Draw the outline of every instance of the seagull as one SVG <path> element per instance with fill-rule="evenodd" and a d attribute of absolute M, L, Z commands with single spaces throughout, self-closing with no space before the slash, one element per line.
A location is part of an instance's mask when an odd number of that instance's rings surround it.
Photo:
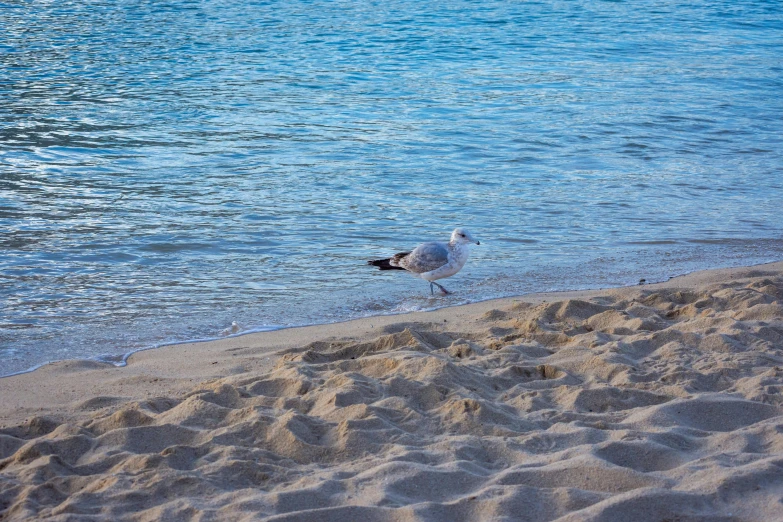
<path fill-rule="evenodd" d="M 430 282 L 431 294 L 434 294 L 433 285 L 438 287 L 445 294 L 451 293 L 435 281 L 436 280 L 452 276 L 460 271 L 468 259 L 470 246 L 474 243 L 480 246 L 480 242 L 474 239 L 468 230 L 461 228 L 457 228 L 452 232 L 450 242 L 430 242 L 422 243 L 410 252 L 397 253 L 391 258 L 367 261 L 369 265 L 376 266 L 381 270 L 406 270 L 415 276 Z"/>

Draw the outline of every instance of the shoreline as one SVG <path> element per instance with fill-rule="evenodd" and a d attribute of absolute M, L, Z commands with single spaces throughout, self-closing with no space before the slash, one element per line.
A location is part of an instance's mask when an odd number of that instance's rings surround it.
<path fill-rule="evenodd" d="M 88 360 L 62 361 L 0 380 L 0 520 L 92 518 L 128 520 L 195 519 L 343 520 L 357 518 L 385 521 L 507 519 L 528 511 L 534 519 L 560 522 L 681 519 L 751 522 L 776 516 L 783 493 L 783 261 L 754 266 L 700 271 L 658 283 L 608 289 L 532 294 L 438 309 L 233 336 L 215 341 L 179 344 L 132 353 L 124 367 Z"/>
<path fill-rule="evenodd" d="M 14 386 L 7 383 L 16 379 L 23 388 L 40 379 L 24 378 L 26 376 L 47 374 L 49 378 L 81 371 L 87 372 L 121 370 L 139 365 L 139 369 L 148 367 L 154 373 L 161 371 L 167 378 L 171 372 L 176 374 L 176 364 L 166 363 L 165 359 L 175 359 L 178 354 L 195 352 L 202 356 L 217 352 L 243 349 L 247 345 L 258 344 L 252 349 L 264 353 L 267 357 L 278 351 L 300 344 L 319 341 L 323 338 L 336 339 L 347 337 L 357 340 L 375 335 L 388 325 L 409 320 L 440 322 L 452 315 L 462 317 L 484 313 L 489 310 L 512 305 L 517 302 L 527 302 L 533 304 L 556 300 L 575 299 L 587 299 L 607 293 L 625 293 L 641 289 L 650 290 L 669 288 L 680 288 L 711 283 L 745 276 L 749 273 L 766 270 L 783 271 L 783 260 L 764 264 L 738 267 L 701 270 L 673 277 L 666 281 L 650 284 L 594 289 L 535 293 L 499 298 L 425 311 L 403 312 L 397 314 L 377 315 L 343 321 L 302 326 L 283 327 L 273 330 L 243 333 L 222 338 L 169 343 L 136 350 L 123 355 L 123 365 L 92 359 L 69 359 L 45 363 L 33 369 L 0 377 L 0 396 L 9 397 Z M 215 378 L 219 374 L 214 370 L 227 369 L 221 364 L 217 369 L 198 364 L 188 366 L 198 377 Z M 5 417 L 19 419 L 18 415 L 9 416 L 8 409 L 0 406 L 0 428 L 4 425 Z M 42 408 L 39 402 L 35 400 L 33 408 Z"/>
<path fill-rule="evenodd" d="M 4 379 L 35 372 L 50 365 L 73 362 L 92 362 L 120 368 L 127 366 L 129 359 L 135 354 L 148 351 L 165 349 L 173 346 L 209 343 L 218 343 L 230 339 L 269 333 L 270 332 L 346 324 L 358 321 L 370 320 L 376 317 L 395 317 L 427 313 L 467 306 L 479 305 L 483 303 L 504 302 L 508 300 L 549 298 L 554 299 L 560 296 L 568 296 L 585 293 L 592 293 L 619 290 L 628 288 L 649 287 L 666 283 L 683 278 L 688 278 L 696 274 L 750 269 L 783 263 L 783 259 L 754 265 L 744 265 L 733 267 L 704 269 L 673 276 L 663 281 L 650 283 L 592 288 L 581 290 L 558 290 L 491 298 L 459 304 L 442 306 L 423 310 L 394 312 L 351 318 L 330 322 L 285 326 L 265 326 L 255 327 L 231 335 L 160 342 L 150 346 L 135 349 L 121 354 L 108 356 L 99 356 L 87 358 L 71 358 L 44 362 L 27 369 L 0 376 L 0 382 Z"/>

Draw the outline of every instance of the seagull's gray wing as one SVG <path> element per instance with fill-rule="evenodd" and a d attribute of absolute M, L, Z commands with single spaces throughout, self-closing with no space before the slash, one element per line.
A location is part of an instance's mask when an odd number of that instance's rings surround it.
<path fill-rule="evenodd" d="M 448 263 L 449 251 L 446 244 L 438 242 L 428 242 L 420 245 L 399 261 L 399 265 L 409 271 L 420 274 L 434 270 Z"/>

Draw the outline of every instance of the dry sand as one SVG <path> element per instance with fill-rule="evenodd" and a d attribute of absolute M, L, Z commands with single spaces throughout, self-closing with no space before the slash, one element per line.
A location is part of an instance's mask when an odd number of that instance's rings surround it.
<path fill-rule="evenodd" d="M 244 336 L 215 342 L 174 346 L 135 354 L 124 369 L 81 360 L 52 364 L 31 373 L 0 379 L 0 520 L 214 520 L 405 521 L 409 520 L 654 521 L 783 521 L 783 262 L 751 268 L 701 272 L 660 284 L 603 291 L 527 296 L 443 310 Z"/>

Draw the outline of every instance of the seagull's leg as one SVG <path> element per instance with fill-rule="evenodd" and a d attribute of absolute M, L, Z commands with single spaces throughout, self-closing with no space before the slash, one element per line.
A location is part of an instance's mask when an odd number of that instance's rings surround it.
<path fill-rule="evenodd" d="M 433 284 L 439 288 L 443 293 L 447 295 L 451 293 L 447 290 L 441 285 L 433 282 L 432 284 Z"/>
<path fill-rule="evenodd" d="M 431 295 L 434 295 L 433 282 L 430 282 L 430 285 Z"/>

